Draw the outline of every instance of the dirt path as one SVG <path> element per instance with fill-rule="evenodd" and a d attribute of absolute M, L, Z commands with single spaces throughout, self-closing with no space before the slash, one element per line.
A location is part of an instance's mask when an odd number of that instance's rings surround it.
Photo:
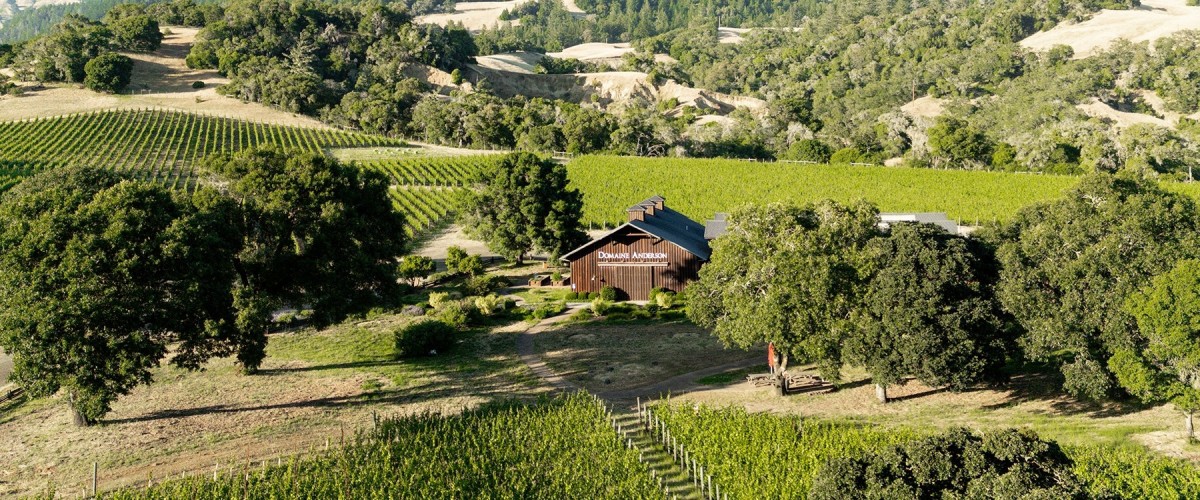
<path fill-rule="evenodd" d="M 552 371 L 537 353 L 534 347 L 534 336 L 557 324 L 564 322 L 577 311 L 587 307 L 587 304 L 576 304 L 571 306 L 560 315 L 546 319 L 517 336 L 516 345 L 517 353 L 521 360 L 529 367 L 531 371 L 545 382 L 557 390 L 574 390 L 579 388 Z"/>
<path fill-rule="evenodd" d="M 13 368 L 13 363 L 11 358 L 0 348 L 0 388 L 6 385 Z"/>
<path fill-rule="evenodd" d="M 698 379 L 736 369 L 746 368 L 764 364 L 761 357 L 756 357 L 732 362 L 679 375 L 651 385 L 626 390 L 596 393 L 600 397 L 610 401 L 632 400 L 638 398 L 645 400 L 660 398 L 667 394 L 676 394 L 688 392 L 698 389 L 708 387 L 697 383 Z"/>

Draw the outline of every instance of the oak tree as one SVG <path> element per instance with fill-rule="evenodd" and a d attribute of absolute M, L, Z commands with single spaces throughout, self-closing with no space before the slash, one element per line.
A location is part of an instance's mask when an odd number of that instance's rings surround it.
<path fill-rule="evenodd" d="M 1138 329 L 1144 339 L 1133 348 L 1118 350 L 1108 363 L 1119 384 L 1132 394 L 1149 403 L 1168 401 L 1185 414 L 1188 440 L 1194 440 L 1193 414 L 1200 409 L 1200 260 L 1186 260 L 1180 262 L 1170 271 L 1154 278 L 1151 285 L 1130 296 L 1125 305 L 1126 311 L 1136 318 Z"/>
<path fill-rule="evenodd" d="M 855 323 L 865 287 L 868 242 L 878 234 L 876 207 L 862 201 L 849 205 L 824 201 L 810 205 L 778 204 L 744 207 L 728 215 L 728 232 L 712 242 L 711 261 L 701 269 L 698 280 L 687 288 L 688 317 L 698 325 L 711 329 L 724 344 L 745 349 L 770 342 L 781 356 L 781 373 L 785 372 L 790 358 L 817 363 L 826 379 L 838 382 L 843 361 L 842 344 L 859 328 Z"/>
<path fill-rule="evenodd" d="M 393 295 L 397 290 L 397 257 L 403 253 L 406 241 L 402 215 L 394 210 L 387 194 L 388 180 L 377 172 L 362 170 L 319 154 L 292 152 L 264 146 L 231 155 L 209 157 L 204 166 L 227 181 L 225 192 L 238 206 L 229 224 L 239 229 L 242 242 L 233 261 L 238 277 L 233 295 L 238 325 L 244 337 L 237 357 L 245 370 L 254 372 L 265 355 L 266 332 L 272 310 L 287 305 L 312 307 L 316 324 L 327 324 Z"/>
<path fill-rule="evenodd" d="M 1025 329 L 1018 342 L 1029 357 L 1058 364 L 1065 377 L 1064 388 L 1072 394 L 1101 399 L 1113 388 L 1113 376 L 1104 363 L 1119 350 L 1135 348 L 1139 340 L 1134 319 L 1122 306 L 1129 295 L 1149 283 L 1151 278 L 1170 269 L 1176 261 L 1196 255 L 1200 221 L 1195 202 L 1187 197 L 1165 191 L 1152 182 L 1130 176 L 1096 173 L 1085 177 L 1061 199 L 1027 207 L 1000 230 L 998 256 L 1003 268 L 996 295 Z"/>
<path fill-rule="evenodd" d="M 910 375 L 929 385 L 946 385 L 955 390 L 961 390 L 983 379 L 996 377 L 1005 360 L 1009 345 L 1002 312 L 993 294 L 997 270 L 982 245 L 928 224 L 897 223 L 891 225 L 889 234 L 874 240 L 869 246 L 875 265 L 864 298 L 862 329 L 847 341 L 849 358 L 867 369 L 877 387 L 877 395 L 881 402 L 887 402 L 887 387 Z"/>
<path fill-rule="evenodd" d="M 192 369 L 209 356 L 228 353 L 232 318 L 227 314 L 228 287 L 234 273 L 228 264 L 231 246 L 228 232 L 208 223 L 207 209 L 176 199 L 161 186 L 122 179 L 108 172 L 84 168 L 67 168 L 44 173 L 26 180 L 0 198 L 0 346 L 14 357 L 13 379 L 34 396 L 46 396 L 64 389 L 78 426 L 95 422 L 106 413 L 116 398 L 151 380 L 151 370 L 167 356 L 169 343 L 179 343 L 172 363 Z"/>
<path fill-rule="evenodd" d="M 549 254 L 552 260 L 587 241 L 581 226 L 583 200 L 579 191 L 568 186 L 566 167 L 527 153 L 513 153 L 497 162 L 481 175 L 482 182 L 477 192 L 469 193 L 464 200 L 461 218 L 469 233 L 485 241 L 492 250 L 511 260 L 521 262 L 526 254 L 535 250 Z"/>

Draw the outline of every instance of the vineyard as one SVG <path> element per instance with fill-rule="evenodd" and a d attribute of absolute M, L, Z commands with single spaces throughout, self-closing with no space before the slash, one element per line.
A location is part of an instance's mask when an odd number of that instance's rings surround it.
<path fill-rule="evenodd" d="M 731 499 L 803 497 L 808 491 L 815 475 L 825 460 L 838 456 L 853 456 L 880 451 L 889 446 L 919 437 L 916 432 L 902 428 L 871 427 L 864 424 L 825 421 L 800 417 L 748 413 L 742 408 L 717 409 L 665 404 L 656 406 L 654 413 L 666 423 L 668 429 L 721 484 Z M 1131 445 L 1122 447 L 1101 446 L 1063 447 L 1075 463 L 1075 471 L 1095 497 L 1161 499 L 1200 498 L 1200 470 L 1187 462 L 1155 455 L 1143 448 Z"/>
<path fill-rule="evenodd" d="M 311 458 L 221 474 L 170 480 L 146 489 L 129 489 L 102 496 L 109 499 L 174 498 L 653 498 L 663 496 L 635 451 L 621 443 L 602 410 L 589 395 L 578 393 L 530 405 L 506 404 L 450 416 L 428 414 L 380 420 L 377 429 L 339 450 Z"/>
<path fill-rule="evenodd" d="M 643 158 L 588 156 L 573 160 L 568 166 L 571 183 L 584 194 L 584 225 L 613 226 L 624 222 L 625 208 L 652 195 L 663 195 L 673 208 L 694 219 L 703 220 L 717 212 L 728 211 L 750 202 L 811 201 L 828 198 L 844 202 L 864 198 L 876 204 L 883 211 L 912 212 L 943 212 L 965 224 L 1007 220 L 1022 207 L 1038 201 L 1055 198 L 1077 182 L 1075 177 L 992 172 L 885 167 L 814 165 L 788 163 L 761 163 L 730 160 Z"/>
<path fill-rule="evenodd" d="M 260 145 L 271 145 L 310 152 L 319 152 L 332 148 L 354 148 L 404 145 L 397 140 L 333 130 L 277 126 L 178 112 L 154 110 L 115 110 L 26 121 L 0 123 L 0 192 L 7 190 L 25 176 L 44 170 L 70 165 L 94 165 L 117 171 L 139 179 L 161 182 L 175 189 L 193 190 L 201 180 L 196 164 L 204 155 L 233 152 Z M 495 156 L 480 156 L 416 158 L 365 163 L 361 166 L 383 172 L 393 180 L 392 198 L 395 207 L 406 215 L 406 232 L 414 237 L 441 224 L 453 213 L 457 191 L 468 184 Z"/>
<path fill-rule="evenodd" d="M 161 182 L 177 189 L 193 189 L 198 181 L 196 161 L 207 154 L 232 152 L 259 145 L 269 144 L 291 149 L 315 152 L 328 148 L 364 147 L 400 144 L 391 139 L 332 130 L 277 126 L 185 113 L 154 110 L 116 110 L 24 121 L 0 123 L 0 175 L 21 176 L 67 165 L 92 165 L 118 171 L 139 179 Z"/>
<path fill-rule="evenodd" d="M 501 157 L 500 155 L 477 155 L 479 156 L 423 157 L 363 162 L 357 163 L 360 167 L 378 171 L 388 176 L 392 181 L 391 197 L 395 208 L 406 214 L 406 230 L 410 237 L 418 237 L 424 232 L 443 224 L 454 212 L 459 194 L 476 179 L 484 169 Z"/>

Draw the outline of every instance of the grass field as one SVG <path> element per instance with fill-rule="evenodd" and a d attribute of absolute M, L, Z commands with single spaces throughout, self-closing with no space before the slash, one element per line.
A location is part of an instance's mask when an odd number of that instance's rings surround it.
<path fill-rule="evenodd" d="M 259 376 L 242 376 L 231 358 L 211 360 L 200 373 L 165 367 L 154 370 L 155 382 L 121 398 L 99 426 L 74 428 L 61 395 L 0 405 L 0 432 L 6 443 L 0 450 L 0 464 L 21 464 L 13 467 L 0 467 L 0 498 L 32 494 L 53 486 L 62 497 L 79 497 L 84 485 L 90 487 L 92 463 L 99 463 L 101 491 L 159 481 L 182 474 L 211 476 L 215 468 L 225 471 L 265 460 L 303 455 L 354 437 L 356 430 L 372 428 L 372 415 L 455 414 L 469 408 L 515 398 L 532 400 L 545 391 L 516 356 L 513 335 L 505 331 L 463 333 L 456 351 L 434 357 L 409 360 L 394 359 L 393 330 L 413 319 L 405 315 L 389 315 L 353 320 L 321 330 L 309 329 L 270 335 L 266 358 Z"/>

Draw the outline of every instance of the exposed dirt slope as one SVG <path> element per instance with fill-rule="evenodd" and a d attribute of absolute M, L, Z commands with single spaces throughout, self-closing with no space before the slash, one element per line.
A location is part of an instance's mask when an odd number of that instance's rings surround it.
<path fill-rule="evenodd" d="M 613 72 L 557 75 L 525 74 L 499 71 L 475 65 L 471 67 L 474 79 L 486 78 L 494 91 L 503 98 L 521 95 L 551 99 L 560 99 L 579 103 L 595 101 L 602 106 L 620 105 L 637 100 L 656 102 L 677 99 L 680 105 L 687 105 L 716 114 L 726 114 L 741 106 L 756 111 L 765 108 L 765 102 L 755 98 L 735 96 L 688 87 L 671 82 L 655 86 L 644 72 Z"/>
<path fill-rule="evenodd" d="M 1142 0 L 1140 8 L 1128 10 L 1102 10 L 1090 19 L 1079 23 L 1059 25 L 1052 29 L 1032 35 L 1021 42 L 1023 46 L 1036 50 L 1046 50 L 1056 45 L 1065 44 L 1074 48 L 1074 58 L 1085 58 L 1107 47 L 1115 40 L 1124 39 L 1136 42 L 1156 40 L 1184 30 L 1200 28 L 1200 7 L 1188 7 L 1185 0 Z"/>
<path fill-rule="evenodd" d="M 525 3 L 525 0 L 515 0 L 511 1 L 475 2 L 458 2 L 455 7 L 455 12 L 443 14 L 431 14 L 417 17 L 419 23 L 434 24 L 445 26 L 450 22 L 457 22 L 463 24 L 465 28 L 473 32 L 477 32 L 494 26 L 502 22 L 498 19 L 503 11 L 512 9 L 519 4 Z M 506 21 L 514 24 L 518 21 Z"/>

